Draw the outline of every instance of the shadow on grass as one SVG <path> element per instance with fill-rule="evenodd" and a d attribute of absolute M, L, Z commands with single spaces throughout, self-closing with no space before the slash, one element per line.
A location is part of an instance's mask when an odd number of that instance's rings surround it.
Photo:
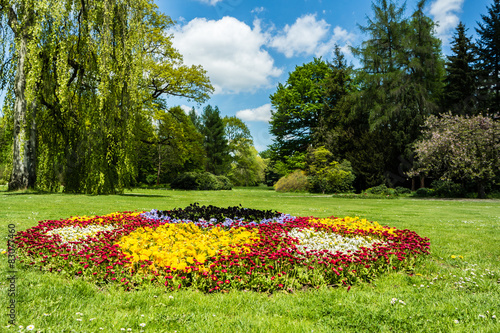
<path fill-rule="evenodd" d="M 161 197 L 168 198 L 172 196 L 163 195 L 151 194 L 139 194 L 129 193 L 125 193 L 123 194 L 117 194 L 118 196 L 131 197 L 145 197 L 143 198 L 149 197 L 154 198 Z"/>
<path fill-rule="evenodd" d="M 13 196 L 37 195 L 72 195 L 95 196 L 99 196 L 99 195 L 86 194 L 78 193 L 65 193 L 61 191 L 57 192 L 39 191 L 26 190 L 9 192 L 8 190 L 2 191 L 0 189 L 0 195 Z M 125 193 L 119 193 L 115 194 L 105 194 L 100 196 L 116 195 L 127 197 L 141 197 L 145 198 L 149 197 L 153 198 L 164 197 L 166 198 L 171 197 L 166 195 L 152 194 Z"/>

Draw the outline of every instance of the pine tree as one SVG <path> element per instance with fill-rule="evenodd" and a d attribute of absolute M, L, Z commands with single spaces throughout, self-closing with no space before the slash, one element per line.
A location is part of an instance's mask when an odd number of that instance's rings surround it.
<path fill-rule="evenodd" d="M 471 40 L 466 34 L 467 30 L 464 24 L 460 22 L 457 28 L 451 44 L 452 46 L 451 50 L 453 54 L 447 57 L 445 85 L 442 106 L 445 112 L 449 111 L 453 114 L 464 115 L 477 113 L 475 93 L 476 91 L 476 73 L 474 67 L 474 45 Z"/>
<path fill-rule="evenodd" d="M 435 23 L 423 12 L 427 0 L 420 0 L 411 17 L 404 16 L 405 5 L 398 6 L 396 2 L 384 0 L 378 0 L 372 4 L 374 16 L 361 30 L 369 35 L 368 39 L 362 43 L 361 47 L 354 50 L 355 55 L 359 56 L 363 67 L 358 76 L 362 83 L 360 91 L 354 94 L 353 108 L 355 115 L 350 118 L 367 119 L 371 134 L 366 136 L 370 142 L 378 142 L 374 150 L 365 152 L 365 159 L 382 165 L 370 165 L 367 174 L 377 172 L 375 179 L 380 179 L 381 173 L 391 185 L 402 181 L 399 170 L 402 158 L 408 160 L 412 152 L 411 145 L 419 136 L 421 126 L 427 116 L 438 111 L 438 97 L 442 90 L 441 85 L 444 70 L 441 56 L 441 44 L 434 34 Z"/>
<path fill-rule="evenodd" d="M 202 133 L 204 137 L 204 146 L 207 158 L 206 170 L 216 175 L 221 175 L 226 173 L 229 169 L 230 158 L 227 140 L 225 136 L 225 127 L 222 119 L 220 116 L 220 112 L 217 106 L 214 108 L 209 105 L 204 108 L 202 119 L 203 124 Z"/>
<path fill-rule="evenodd" d="M 478 22 L 478 27 L 476 30 L 479 36 L 478 45 L 478 68 L 480 72 L 480 97 L 482 101 L 481 106 L 486 109 L 489 113 L 494 113 L 500 111 L 500 0 L 494 0 L 492 5 L 488 9 L 488 15 L 482 15 L 482 23 Z"/>

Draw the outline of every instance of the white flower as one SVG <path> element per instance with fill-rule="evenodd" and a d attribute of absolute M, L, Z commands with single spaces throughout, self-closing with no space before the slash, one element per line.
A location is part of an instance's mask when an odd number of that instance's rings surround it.
<path fill-rule="evenodd" d="M 174 297 L 170 295 L 169 298 L 169 299 L 173 299 Z"/>
<path fill-rule="evenodd" d="M 454 323 L 458 324 L 459 322 L 459 320 L 454 320 Z"/>
<path fill-rule="evenodd" d="M 391 300 L 391 304 L 394 304 L 398 301 L 397 300 L 396 298 L 392 298 Z"/>
<path fill-rule="evenodd" d="M 146 323 L 142 323 L 138 325 L 141 327 L 145 327 L 146 325 Z"/>
<path fill-rule="evenodd" d="M 30 325 L 25 328 L 29 331 L 32 331 L 34 329 L 34 325 Z"/>
<path fill-rule="evenodd" d="M 484 318 L 487 316 L 480 314 L 479 313 L 479 318 Z"/>
<path fill-rule="evenodd" d="M 400 300 L 399 299 L 399 303 L 404 304 L 402 305 L 406 305 L 406 303 L 404 301 Z"/>

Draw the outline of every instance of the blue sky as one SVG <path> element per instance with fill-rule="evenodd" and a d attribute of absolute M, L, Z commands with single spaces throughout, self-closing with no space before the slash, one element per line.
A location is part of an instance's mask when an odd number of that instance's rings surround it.
<path fill-rule="evenodd" d="M 160 11 L 174 19 L 177 23 L 173 30 L 174 45 L 183 55 L 186 64 L 200 64 L 206 69 L 216 90 L 207 104 L 219 107 L 222 115 L 237 116 L 246 122 L 252 133 L 257 150 L 262 151 L 272 142 L 268 123 L 271 107 L 269 96 L 275 92 L 278 82 L 284 83 L 295 66 L 309 62 L 315 57 L 331 60 L 331 52 L 335 42 L 349 55 L 349 45 L 358 46 L 366 37 L 360 31 L 358 25 L 365 25 L 367 16 L 372 16 L 371 0 L 255 0 L 157 0 Z M 468 35 L 475 35 L 476 22 L 481 20 L 481 15 L 487 14 L 487 7 L 491 6 L 493 0 L 428 0 L 426 13 L 438 23 L 437 36 L 443 40 L 443 54 L 449 54 L 449 42 L 460 20 L 469 28 Z M 179 99 L 168 99 L 169 106 L 182 105 L 186 110 L 195 107 L 200 113 L 204 106 Z M 407 15 L 414 11 L 417 0 L 407 0 Z"/>

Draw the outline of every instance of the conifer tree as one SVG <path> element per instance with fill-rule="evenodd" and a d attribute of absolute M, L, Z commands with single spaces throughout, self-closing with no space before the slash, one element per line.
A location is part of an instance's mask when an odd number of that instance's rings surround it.
<path fill-rule="evenodd" d="M 203 127 L 202 128 L 202 135 L 205 137 L 203 143 L 207 157 L 206 170 L 216 175 L 224 175 L 229 169 L 230 158 L 228 144 L 225 135 L 225 128 L 223 120 L 220 116 L 220 112 L 217 106 L 214 109 L 210 104 L 204 108 L 202 116 Z"/>
<path fill-rule="evenodd" d="M 478 22 L 478 27 L 476 30 L 479 36 L 478 45 L 478 67 L 480 74 L 480 81 L 479 86 L 481 87 L 480 91 L 481 105 L 487 112 L 492 113 L 500 111 L 500 0 L 494 0 L 492 5 L 488 9 L 488 15 L 482 15 L 482 22 Z"/>
<path fill-rule="evenodd" d="M 459 115 L 474 114 L 477 112 L 475 95 L 476 89 L 476 73 L 474 67 L 474 45 L 471 40 L 466 34 L 467 30 L 464 24 L 460 22 L 457 28 L 451 44 L 452 55 L 447 56 L 445 84 L 442 105 L 444 111 Z"/>

